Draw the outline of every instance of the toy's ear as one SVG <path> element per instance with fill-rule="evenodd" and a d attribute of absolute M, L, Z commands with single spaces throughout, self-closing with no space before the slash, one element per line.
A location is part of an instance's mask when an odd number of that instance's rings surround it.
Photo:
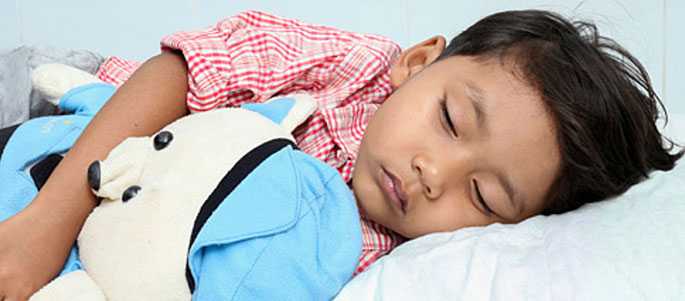
<path fill-rule="evenodd" d="M 31 75 L 33 88 L 44 96 L 48 102 L 52 103 L 59 107 L 60 98 L 69 91 L 74 88 L 88 84 L 95 83 L 103 83 L 97 77 L 85 71 L 60 63 L 42 64 L 33 70 Z"/>
<path fill-rule="evenodd" d="M 251 103 L 242 105 L 241 107 L 261 114 L 279 124 L 290 132 L 307 119 L 316 109 L 317 105 L 314 99 L 307 94 L 295 94 L 287 96 L 274 98 L 264 103 Z"/>

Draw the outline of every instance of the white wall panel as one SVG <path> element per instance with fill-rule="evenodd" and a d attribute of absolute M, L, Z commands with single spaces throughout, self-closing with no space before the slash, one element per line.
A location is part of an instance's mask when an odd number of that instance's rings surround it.
<path fill-rule="evenodd" d="M 0 49 L 6 49 L 13 48 L 22 43 L 20 25 L 20 21 L 18 17 L 18 11 L 17 4 L 19 0 L 4 0 L 0 2 Z"/>
<path fill-rule="evenodd" d="M 665 25 L 665 53 L 664 62 L 665 68 L 664 72 L 665 80 L 665 93 L 663 93 L 663 98 L 670 110 L 670 112 L 679 113 L 685 116 L 685 36 L 682 29 L 685 28 L 685 2 L 681 1 L 666 0 L 665 4 L 666 10 Z"/>
<path fill-rule="evenodd" d="M 20 9 L 25 43 L 94 50 L 106 55 L 116 55 L 137 59 L 143 59 L 159 52 L 159 40 L 164 34 L 185 28 L 191 17 L 187 12 L 191 9 L 187 0 L 149 0 L 143 1 L 129 0 L 115 1 L 93 0 L 68 0 L 60 1 L 22 0 Z"/>

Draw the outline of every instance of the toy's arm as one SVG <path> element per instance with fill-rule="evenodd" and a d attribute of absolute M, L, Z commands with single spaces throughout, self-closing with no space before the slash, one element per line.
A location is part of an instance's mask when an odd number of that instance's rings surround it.
<path fill-rule="evenodd" d="M 25 299 L 46 283 L 59 272 L 84 221 L 95 205 L 95 199 L 87 183 L 87 168 L 92 161 L 105 158 L 106 154 L 126 137 L 150 135 L 169 123 L 187 114 L 185 100 L 188 87 L 186 66 L 182 56 L 170 53 L 164 53 L 149 60 L 136 71 L 94 118 L 88 127 L 56 169 L 31 204 L 23 211 L 0 224 L 0 274 L 0 295 L 8 299 Z"/>
<path fill-rule="evenodd" d="M 64 275 L 55 279 L 32 296 L 28 301 L 106 301 L 106 298 L 103 292 L 89 276 L 84 270 L 79 270 Z"/>

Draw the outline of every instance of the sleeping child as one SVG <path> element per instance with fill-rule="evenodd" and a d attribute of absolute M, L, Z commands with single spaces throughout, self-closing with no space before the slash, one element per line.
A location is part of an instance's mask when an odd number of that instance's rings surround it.
<path fill-rule="evenodd" d="M 435 36 L 401 51 L 395 43 L 376 35 L 352 33 L 257 12 L 245 12 L 204 30 L 178 33 L 162 39 L 162 53 L 142 64 L 110 57 L 96 74 L 103 81 L 120 86 L 56 167 L 29 206 L 0 225 L 0 300 L 24 300 L 58 274 L 82 225 L 96 202 L 85 177 L 90 162 L 104 158 L 112 148 L 129 136 L 148 136 L 183 116 L 304 91 L 318 102 L 318 111 L 293 132 L 299 149 L 336 169 L 352 191 L 361 217 L 362 250 L 354 272 L 359 273 L 405 240 L 432 233 L 497 223 L 516 223 L 537 214 L 559 214 L 619 194 L 645 178 L 650 170 L 670 170 L 683 151 L 672 153 L 673 144 L 665 145 L 655 124 L 661 104 L 642 65 L 615 41 L 599 35 L 594 25 L 584 22 L 572 22 L 550 11 L 527 10 L 501 12 L 483 18 L 447 43 L 443 37 Z"/>

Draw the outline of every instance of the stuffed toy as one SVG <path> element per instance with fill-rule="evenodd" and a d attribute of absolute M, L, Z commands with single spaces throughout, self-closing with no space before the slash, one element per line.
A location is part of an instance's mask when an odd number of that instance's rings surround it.
<path fill-rule="evenodd" d="M 100 202 L 87 219 L 78 237 L 75 263 L 67 263 L 62 274 L 32 296 L 31 300 L 317 300 L 332 298 L 351 277 L 361 252 L 361 231 L 358 212 L 352 193 L 334 168 L 298 150 L 290 133 L 317 108 L 308 95 L 292 95 L 276 98 L 264 103 L 189 115 L 174 122 L 150 137 L 130 137 L 113 149 L 105 160 L 93 162 L 88 171 L 88 181 Z M 28 146 L 37 149 L 19 151 L 15 141 L 40 140 L 41 129 L 79 123 L 67 118 L 88 117 L 111 96 L 115 88 L 101 83 L 80 84 L 89 80 L 70 80 L 78 72 L 63 66 L 54 66 L 42 74 L 34 75 L 34 82 L 53 95 L 64 94 L 59 101 L 60 108 L 73 114 L 26 122 L 15 130 L 3 153 L 0 166 L 12 169 L 17 178 L 10 190 L 24 192 L 15 194 L 32 195 L 38 185 L 29 171 L 45 164 L 47 158 L 66 151 L 79 131 L 72 130 L 58 138 Z M 24 127 L 34 127 L 35 131 L 24 131 Z M 14 158 L 25 152 L 21 159 Z"/>

